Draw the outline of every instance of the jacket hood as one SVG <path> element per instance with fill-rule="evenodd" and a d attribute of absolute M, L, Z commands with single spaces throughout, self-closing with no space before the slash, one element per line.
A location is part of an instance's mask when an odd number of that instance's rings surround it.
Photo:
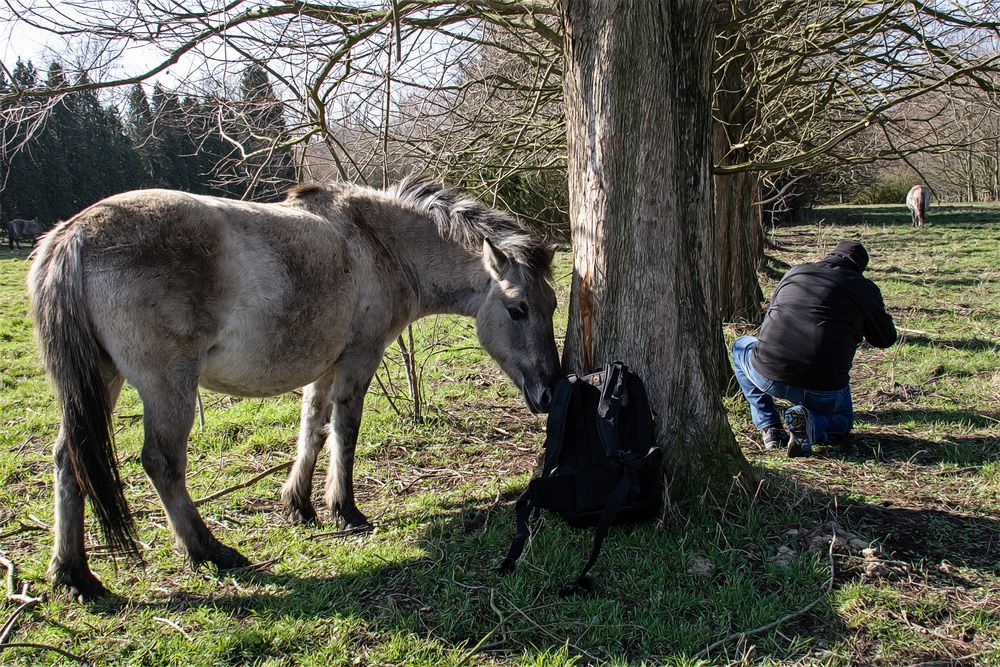
<path fill-rule="evenodd" d="M 827 261 L 835 260 L 838 264 L 843 262 L 836 260 L 848 260 L 849 264 L 854 268 L 860 272 L 864 272 L 869 262 L 869 256 L 867 251 L 860 242 L 849 240 L 841 240 L 835 247 L 826 258 Z"/>

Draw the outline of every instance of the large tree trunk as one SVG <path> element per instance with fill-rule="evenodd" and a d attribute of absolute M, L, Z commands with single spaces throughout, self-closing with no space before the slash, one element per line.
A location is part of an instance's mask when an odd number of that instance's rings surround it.
<path fill-rule="evenodd" d="M 752 205 L 758 197 L 759 178 L 755 171 L 715 175 L 715 210 L 720 272 L 720 308 L 723 321 L 759 323 L 762 317 L 763 296 L 757 273 L 763 258 L 763 226 L 759 208 Z M 719 31 L 716 40 L 716 51 L 720 54 L 723 65 L 716 75 L 714 143 L 715 165 L 724 166 L 748 161 L 749 156 L 743 147 L 745 135 L 755 121 L 756 97 L 753 90 L 754 64 L 750 47 L 736 28 Z M 726 24 L 735 25 L 759 6 L 758 0 L 741 0 L 737 3 L 720 3 L 721 21 Z M 731 16 L 733 10 L 739 11 L 740 16 Z"/>
<path fill-rule="evenodd" d="M 713 221 L 711 79 L 714 28 L 713 3 L 707 0 L 659 0 L 651 3 L 622 0 L 563 0 L 566 65 L 564 78 L 568 151 L 571 231 L 575 262 L 564 365 L 579 373 L 614 359 L 622 359 L 645 379 L 658 420 L 658 443 L 663 447 L 670 502 L 729 492 L 735 478 L 747 481 L 750 469 L 733 437 L 719 394 L 719 371 L 724 351 L 719 310 L 715 228 Z"/>
<path fill-rule="evenodd" d="M 715 210 L 718 246 L 720 297 L 720 313 L 723 321 L 759 324 L 763 314 L 763 295 L 758 278 L 757 272 L 762 260 L 763 246 L 763 224 L 759 214 L 759 208 L 752 205 L 758 194 L 758 176 L 751 172 L 715 175 Z M 717 131 L 717 155 L 726 150 L 718 144 L 721 132 Z M 723 137 L 722 141 L 728 149 L 728 140 Z M 718 162 L 725 164 L 728 160 L 724 158 Z"/>

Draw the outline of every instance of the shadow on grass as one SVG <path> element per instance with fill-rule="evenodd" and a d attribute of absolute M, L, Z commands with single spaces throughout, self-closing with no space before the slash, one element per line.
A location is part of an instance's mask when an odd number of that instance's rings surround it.
<path fill-rule="evenodd" d="M 31 250 L 26 243 L 21 249 L 9 249 L 5 242 L 0 243 L 0 261 L 9 260 L 28 260 L 31 252 Z"/>
<path fill-rule="evenodd" d="M 930 338 L 924 335 L 904 333 L 899 343 L 933 348 L 947 348 L 959 350 L 978 352 L 987 351 L 994 351 L 1000 348 L 1000 342 L 975 337 L 966 339 L 952 339 Z"/>
<path fill-rule="evenodd" d="M 922 276 L 906 276 L 898 274 L 886 276 L 886 279 L 892 280 L 917 286 L 932 287 L 979 287 L 987 283 L 991 279 L 985 278 L 944 278 L 938 277 L 933 274 Z"/>
<path fill-rule="evenodd" d="M 965 515 L 931 507 L 919 509 L 886 505 L 881 506 L 846 502 L 841 509 L 842 516 L 862 535 L 877 535 L 883 550 L 904 561 L 959 564 L 995 575 L 1000 574 L 1000 519 L 987 517 Z"/>
<path fill-rule="evenodd" d="M 324 618 L 350 627 L 346 650 L 369 661 L 394 663 L 414 656 L 385 653 L 386 637 L 401 637 L 430 664 L 465 663 L 470 649 L 501 659 L 522 659 L 531 664 L 562 664 L 552 656 L 581 657 L 584 663 L 690 660 L 711 643 L 733 632 L 760 627 L 799 609 L 822 594 L 830 573 L 825 556 L 808 552 L 787 537 L 787 528 L 814 525 L 833 518 L 886 547 L 892 555 L 913 560 L 947 560 L 990 571 L 986 554 L 1000 542 L 1000 521 L 931 510 L 880 507 L 836 498 L 768 472 L 769 499 L 741 500 L 710 515 L 690 516 L 659 529 L 649 524 L 614 528 L 595 571 L 596 589 L 588 594 L 561 599 L 556 591 L 576 574 L 590 546 L 591 531 L 575 531 L 545 514 L 516 573 L 503 578 L 491 571 L 506 550 L 513 530 L 512 493 L 502 498 L 473 498 L 437 504 L 429 514 L 388 518 L 383 526 L 390 532 L 417 522 L 414 547 L 420 554 L 392 560 L 381 555 L 378 535 L 306 542 L 311 548 L 349 550 L 352 559 L 334 572 L 312 574 L 307 553 L 283 559 L 290 571 L 240 574 L 236 594 L 201 598 L 179 593 L 163 603 L 145 605 L 157 612 L 201 607 L 228 617 L 302 621 Z M 795 660 L 823 651 L 821 643 L 851 639 L 864 629 L 846 627 L 827 599 L 776 632 L 754 637 L 754 660 Z M 291 650 L 267 632 L 266 627 L 242 631 L 219 646 L 215 664 L 286 657 Z M 787 567 L 772 562 L 779 548 L 789 544 L 799 553 Z M 696 557 L 710 561 L 715 569 L 703 575 L 688 572 Z M 840 565 L 837 580 L 840 585 L 858 575 Z M 711 654 L 716 662 L 735 649 L 731 644 Z"/>
<path fill-rule="evenodd" d="M 921 425 L 943 424 L 968 428 L 989 428 L 1000 424 L 1000 414 L 994 413 L 983 413 L 964 409 L 950 410 L 915 408 L 911 409 L 901 409 L 893 408 L 884 410 L 861 412 L 856 413 L 854 420 L 876 425 L 895 425 L 911 423 Z"/>
<path fill-rule="evenodd" d="M 862 463 L 870 461 L 881 463 L 904 463 L 927 466 L 941 464 L 952 464 L 962 466 L 979 466 L 992 461 L 1000 460 L 1000 439 L 987 436 L 979 436 L 967 438 L 956 438 L 943 443 L 894 434 L 856 433 L 824 450 L 826 457 L 856 463 Z"/>
<path fill-rule="evenodd" d="M 852 226 L 860 225 L 902 226 L 912 227 L 910 214 L 901 202 L 898 208 L 822 208 L 813 211 L 811 222 L 815 223 L 822 220 L 823 224 Z M 992 208 L 942 205 L 938 206 L 932 205 L 927 215 L 928 226 L 922 231 L 932 235 L 935 226 L 952 225 L 980 225 L 1000 219 L 1000 209 Z"/>
<path fill-rule="evenodd" d="M 790 264 L 770 255 L 764 255 L 760 271 L 766 275 L 770 280 L 780 280 L 791 266 Z"/>
<path fill-rule="evenodd" d="M 823 590 L 828 573 L 825 559 L 806 553 L 786 568 L 769 564 L 788 516 L 759 504 L 742 515 L 742 521 L 723 529 L 730 544 L 718 541 L 720 526 L 708 517 L 660 530 L 650 524 L 614 528 L 594 574 L 597 588 L 590 593 L 562 599 L 556 591 L 575 576 L 586 558 L 593 532 L 572 530 L 550 516 L 545 516 L 515 574 L 502 577 L 491 571 L 507 548 L 513 529 L 512 496 L 500 503 L 467 502 L 442 505 L 443 512 L 424 519 L 417 544 L 427 555 L 391 564 L 376 560 L 354 572 L 315 577 L 283 573 L 248 574 L 243 578 L 273 593 L 221 597 L 194 602 L 235 614 L 305 619 L 335 615 L 362 618 L 371 634 L 407 634 L 432 640 L 449 650 L 466 651 L 488 635 L 487 653 L 506 659 L 524 657 L 529 665 L 565 650 L 589 663 L 662 661 L 669 657 L 692 657 L 714 641 L 734 631 L 761 626 L 804 605 Z M 802 633 L 810 641 L 849 632 L 823 604 L 797 622 L 782 628 L 785 633 Z M 788 655 L 788 648 L 779 636 L 762 639 L 757 654 Z M 718 569 L 712 574 L 700 576 L 687 573 L 695 554 L 710 559 Z M 185 608 L 193 603 L 186 597 L 174 603 Z M 726 655 L 722 648 L 713 657 Z"/>
<path fill-rule="evenodd" d="M 926 503 L 926 507 L 914 507 L 915 499 L 908 499 L 909 506 L 899 506 L 890 500 L 877 504 L 858 502 L 848 498 L 838 498 L 838 509 L 842 517 L 862 535 L 876 537 L 887 552 L 902 560 L 956 563 L 1000 576 L 1000 516 L 975 516 L 942 508 L 934 489 L 930 488 L 923 494 L 918 494 Z M 960 466 L 963 472 L 1000 460 L 1000 438 L 985 436 L 961 438 L 955 437 L 944 443 L 894 434 L 856 433 L 851 436 L 824 449 L 822 456 L 853 463 L 903 464 L 921 466 L 937 466 L 941 464 Z M 941 473 L 946 476 L 952 472 L 945 468 Z"/>

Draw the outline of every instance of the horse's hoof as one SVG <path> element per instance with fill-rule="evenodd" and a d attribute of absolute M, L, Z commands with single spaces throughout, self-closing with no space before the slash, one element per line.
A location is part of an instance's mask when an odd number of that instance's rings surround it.
<path fill-rule="evenodd" d="M 235 549 L 224 545 L 220 543 L 209 557 L 208 560 L 214 564 L 219 571 L 231 570 L 250 567 L 252 563 Z"/>
<path fill-rule="evenodd" d="M 374 528 L 373 524 L 369 521 L 365 515 L 355 508 L 348 510 L 332 510 L 338 529 L 344 531 L 368 532 Z"/>
<path fill-rule="evenodd" d="M 303 507 L 290 507 L 287 511 L 287 518 L 290 523 L 294 525 L 301 525 L 314 524 L 318 523 L 318 518 L 314 508 L 310 505 Z"/>
<path fill-rule="evenodd" d="M 72 570 L 57 570 L 52 575 L 52 581 L 53 589 L 57 591 L 64 591 L 66 599 L 71 602 L 86 603 L 111 595 L 98 578 L 87 568 Z"/>

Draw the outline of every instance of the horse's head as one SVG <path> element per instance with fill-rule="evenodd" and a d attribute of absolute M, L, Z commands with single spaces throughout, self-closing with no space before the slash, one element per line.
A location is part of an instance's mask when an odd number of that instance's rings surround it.
<path fill-rule="evenodd" d="M 542 271 L 532 271 L 527 267 L 512 260 L 486 238 L 483 243 L 483 263 L 491 278 L 490 288 L 476 315 L 477 332 L 480 342 L 524 394 L 527 405 L 532 412 L 547 412 L 552 396 L 552 389 L 561 374 L 560 362 L 554 339 L 552 318 L 556 305 L 555 293 L 544 276 L 551 261 L 554 247 L 549 248 L 546 264 Z"/>

